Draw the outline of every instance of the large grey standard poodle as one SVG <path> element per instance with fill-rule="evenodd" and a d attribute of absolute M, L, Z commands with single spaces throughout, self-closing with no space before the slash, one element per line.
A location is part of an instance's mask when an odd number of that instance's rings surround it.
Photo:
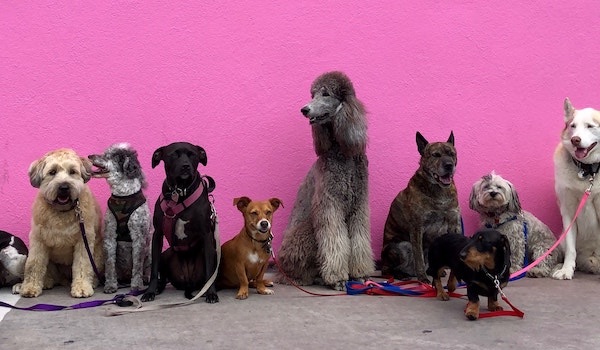
<path fill-rule="evenodd" d="M 312 129 L 314 148 L 318 158 L 300 186 L 278 256 L 279 264 L 285 275 L 300 285 L 319 283 L 330 286 L 337 290 L 343 290 L 348 279 L 363 280 L 375 270 L 371 245 L 368 198 L 368 160 L 365 152 L 367 141 L 367 127 L 364 107 L 356 97 L 352 83 L 346 75 L 340 72 L 329 72 L 318 77 L 311 86 L 312 100 L 300 110 L 308 118 Z M 284 283 L 290 282 L 280 273 L 278 281 Z"/>

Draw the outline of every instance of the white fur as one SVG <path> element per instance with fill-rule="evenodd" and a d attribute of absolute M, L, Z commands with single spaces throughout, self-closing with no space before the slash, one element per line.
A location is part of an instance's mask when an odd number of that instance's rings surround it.
<path fill-rule="evenodd" d="M 566 229 L 571 222 L 581 199 L 589 185 L 588 178 L 581 179 L 578 175 L 579 169 L 572 159 L 577 156 L 576 148 L 571 141 L 575 136 L 580 138 L 580 148 L 588 148 L 593 144 L 600 141 L 600 112 L 590 108 L 575 110 L 566 98 L 565 103 L 565 128 L 562 133 L 561 140 L 554 154 L 555 174 L 555 189 L 558 200 L 564 228 Z M 574 269 L 596 274 L 600 273 L 600 183 L 596 183 L 592 189 L 586 204 L 562 242 L 565 252 L 565 257 L 563 266 L 551 275 L 556 279 L 573 279 Z M 592 164 L 600 162 L 600 145 L 596 144 L 585 156 L 577 159 L 581 162 L 587 164 Z"/>
<path fill-rule="evenodd" d="M 176 222 L 174 233 L 177 237 L 178 239 L 182 240 L 186 238 L 187 238 L 187 234 L 185 232 L 185 225 L 190 222 L 189 221 L 185 221 L 181 219 L 178 219 Z"/>

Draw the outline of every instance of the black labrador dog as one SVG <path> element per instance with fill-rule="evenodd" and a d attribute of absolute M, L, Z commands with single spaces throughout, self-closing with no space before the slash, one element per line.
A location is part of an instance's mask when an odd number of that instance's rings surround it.
<path fill-rule="evenodd" d="M 464 281 L 467 288 L 467 296 L 469 301 L 465 310 L 465 316 L 471 320 L 476 320 L 479 316 L 479 295 L 488 297 L 488 310 L 493 311 L 503 310 L 498 303 L 498 288 L 503 288 L 508 284 L 510 273 L 510 247 L 507 238 L 498 231 L 493 229 L 483 229 L 478 231 L 470 238 L 457 234 L 447 233 L 435 239 L 429 249 L 427 274 L 433 277 L 433 285 L 436 290 L 438 300 L 449 300 L 449 296 L 442 286 L 441 279 L 445 273 L 445 268 L 451 269 L 447 284 L 448 292 L 453 292 L 456 288 L 457 282 Z"/>
<path fill-rule="evenodd" d="M 202 147 L 185 142 L 177 142 L 159 148 L 153 153 L 152 168 L 156 167 L 160 162 L 164 162 L 166 177 L 162 187 L 162 192 L 156 203 L 153 216 L 154 232 L 152 243 L 152 260 L 150 284 L 140 300 L 145 301 L 154 300 L 156 295 L 161 293 L 169 281 L 177 290 L 183 290 L 186 298 L 191 299 L 194 291 L 201 289 L 207 282 L 216 269 L 217 265 L 216 240 L 214 235 L 215 227 L 215 218 L 208 195 L 214 188 L 215 184 L 213 179 L 207 176 L 201 176 L 197 168 L 199 164 L 207 165 L 206 152 Z M 219 301 L 214 282 L 204 295 L 207 303 L 215 303 Z M 169 248 L 162 252 L 164 236 L 169 243 Z"/>

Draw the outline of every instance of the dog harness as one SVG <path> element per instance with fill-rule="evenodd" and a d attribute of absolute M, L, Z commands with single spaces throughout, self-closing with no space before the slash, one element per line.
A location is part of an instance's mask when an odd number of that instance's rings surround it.
<path fill-rule="evenodd" d="M 192 239 L 180 238 L 173 234 L 175 230 L 175 226 L 180 213 L 195 203 L 202 195 L 205 187 L 207 188 L 209 193 L 215 187 L 209 185 L 214 182 L 211 177 L 205 176 L 201 178 L 200 184 L 196 190 L 180 203 L 166 198 L 164 194 L 161 193 L 159 200 L 160 206 L 163 213 L 163 233 L 171 248 L 176 251 L 188 251 L 198 243 L 201 237 L 193 237 Z M 212 228 L 214 231 L 215 223 L 215 213 L 214 208 L 211 203 L 211 220 Z"/>
<path fill-rule="evenodd" d="M 117 223 L 117 227 L 116 231 L 117 235 L 117 241 L 131 242 L 132 241 L 128 225 L 129 218 L 134 211 L 146 202 L 146 198 L 141 190 L 131 195 L 125 196 L 120 196 L 112 195 L 108 200 L 108 208 L 116 219 Z"/>

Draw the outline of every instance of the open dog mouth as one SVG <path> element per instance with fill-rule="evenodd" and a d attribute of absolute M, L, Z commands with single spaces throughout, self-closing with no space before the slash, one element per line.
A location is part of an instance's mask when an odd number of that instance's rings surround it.
<path fill-rule="evenodd" d="M 71 194 L 59 194 L 55 200 L 54 201 L 55 204 L 62 205 L 70 204 L 72 201 L 70 195 Z"/>
<path fill-rule="evenodd" d="M 434 178 L 441 184 L 445 186 L 449 186 L 452 184 L 453 180 L 453 174 L 449 173 L 451 174 L 440 175 L 436 174 L 433 174 Z"/>
<path fill-rule="evenodd" d="M 594 142 L 593 144 L 586 148 L 577 147 L 575 150 L 575 155 L 577 159 L 582 159 L 586 157 L 589 153 L 597 144 L 597 142 Z"/>

